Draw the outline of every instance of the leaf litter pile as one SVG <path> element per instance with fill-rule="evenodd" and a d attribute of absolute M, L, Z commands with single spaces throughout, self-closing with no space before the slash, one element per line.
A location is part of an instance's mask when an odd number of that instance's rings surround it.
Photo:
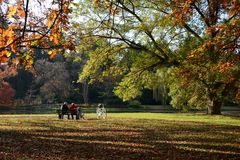
<path fill-rule="evenodd" d="M 130 113 L 129 117 L 113 116 L 110 115 L 106 120 L 98 120 L 92 117 L 87 118 L 87 120 L 58 120 L 56 116 L 42 115 L 44 116 L 0 116 L 0 159 L 8 160 L 17 159 L 64 159 L 102 160 L 121 159 L 125 160 L 130 159 L 145 160 L 154 159 L 158 160 L 175 159 L 200 159 L 198 160 L 210 159 L 235 160 L 240 159 L 240 125 L 213 124 L 204 122 L 169 120 L 159 118 L 159 119 L 132 118 Z"/>

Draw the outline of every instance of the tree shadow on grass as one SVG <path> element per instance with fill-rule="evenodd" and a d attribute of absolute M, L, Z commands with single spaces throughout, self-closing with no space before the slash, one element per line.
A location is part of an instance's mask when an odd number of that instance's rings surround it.
<path fill-rule="evenodd" d="M 177 159 L 212 160 L 231 160 L 229 159 L 235 160 L 240 159 L 240 128 L 239 126 L 221 125 L 212 125 L 208 123 L 184 122 L 177 122 L 169 121 L 169 124 L 165 126 L 164 130 L 168 135 L 169 139 L 163 140 L 157 140 L 161 144 L 172 144 L 175 156 Z"/>
<path fill-rule="evenodd" d="M 38 122 L 26 122 L 25 126 L 38 126 L 45 129 L 35 130 L 0 130 L 1 137 L 0 144 L 0 157 L 10 157 L 16 159 L 22 158 L 22 157 L 34 159 L 105 159 L 161 159 L 160 155 L 164 156 L 166 151 L 160 152 L 160 149 L 154 147 L 150 141 L 146 139 L 139 139 L 145 134 L 144 130 L 115 128 L 92 128 L 92 131 L 88 128 L 65 128 L 54 125 Z"/>
<path fill-rule="evenodd" d="M 13 123 L 9 129 L 0 129 L 0 157 L 7 159 L 82 159 L 112 160 L 110 159 L 138 159 L 144 160 L 153 159 L 159 160 L 174 159 L 201 159 L 212 160 L 229 159 L 235 160 L 239 159 L 239 151 L 240 127 L 236 126 L 218 125 L 210 125 L 205 123 L 185 122 L 154 120 L 138 120 L 130 119 L 126 121 L 113 119 L 114 120 L 100 121 L 95 120 L 85 121 L 69 121 L 53 120 L 30 120 L 22 122 L 23 128 L 18 129 L 20 123 Z M 6 127 L 10 123 L 1 123 L 1 125 Z"/>

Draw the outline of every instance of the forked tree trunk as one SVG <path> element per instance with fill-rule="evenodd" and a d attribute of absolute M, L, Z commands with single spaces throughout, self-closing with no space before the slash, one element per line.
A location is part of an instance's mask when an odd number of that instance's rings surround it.
<path fill-rule="evenodd" d="M 208 114 L 215 115 L 221 115 L 221 108 L 223 104 L 223 101 L 219 100 L 213 100 L 212 103 L 212 105 L 208 107 Z"/>

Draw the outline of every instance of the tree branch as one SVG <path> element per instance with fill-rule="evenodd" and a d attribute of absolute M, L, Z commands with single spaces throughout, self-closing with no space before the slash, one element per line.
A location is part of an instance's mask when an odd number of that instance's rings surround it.
<path fill-rule="evenodd" d="M 200 9 L 196 6 L 194 2 L 191 4 L 193 6 L 202 18 L 204 22 L 205 22 L 208 27 L 210 27 L 210 23 L 209 25 L 208 20 L 207 22 L 203 13 L 202 13 Z"/>
<path fill-rule="evenodd" d="M 25 20 L 22 34 L 22 38 L 24 38 L 24 36 L 27 25 L 28 12 L 29 0 L 27 0 L 26 5 L 25 16 Z"/>
<path fill-rule="evenodd" d="M 201 41 L 203 41 L 203 39 L 194 31 L 185 23 L 184 26 L 185 29 L 191 33 L 197 38 Z"/>

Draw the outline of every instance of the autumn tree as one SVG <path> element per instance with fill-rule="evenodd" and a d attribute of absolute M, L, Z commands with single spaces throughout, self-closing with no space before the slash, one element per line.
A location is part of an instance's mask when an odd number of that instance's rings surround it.
<path fill-rule="evenodd" d="M 69 49 L 73 49 L 73 44 L 71 39 L 67 39 L 63 37 L 63 31 L 67 31 L 69 22 L 68 19 L 69 14 L 72 10 L 70 9 L 72 0 L 54 0 L 50 1 L 44 0 L 18 0 L 14 1 L 6 0 L 1 0 L 0 5 L 0 63 L 6 62 L 10 62 L 16 64 L 21 64 L 27 68 L 31 68 L 34 59 L 35 49 L 38 48 L 47 50 L 51 57 L 58 53 L 64 48 Z"/>
<path fill-rule="evenodd" d="M 205 104 L 210 114 L 220 114 L 223 103 L 225 98 L 230 98 L 234 101 L 239 101 L 240 94 L 239 81 L 240 70 L 239 65 L 239 42 L 240 28 L 239 24 L 240 5 L 238 0 L 218 0 L 214 1 L 202 0 L 178 0 L 174 1 L 160 0 L 149 1 L 143 0 L 136 1 L 130 0 L 97 0 L 92 3 L 85 1 L 76 5 L 75 13 L 81 18 L 73 26 L 78 28 L 78 33 L 82 38 L 80 46 L 84 47 L 87 42 L 101 44 L 101 46 L 90 53 L 90 58 L 85 67 L 80 79 L 88 77 L 93 81 L 97 79 L 101 79 L 107 75 L 115 76 L 121 74 L 125 76 L 115 89 L 115 93 L 124 100 L 128 100 L 140 95 L 143 88 L 154 88 L 159 84 L 157 72 L 164 67 L 171 68 L 172 76 L 179 80 L 179 89 L 197 93 L 201 90 L 201 94 L 195 94 L 198 96 L 203 95 L 210 103 Z M 195 98 L 195 103 L 200 103 L 204 100 L 200 98 Z M 108 43 L 102 43 L 101 39 L 106 39 Z M 103 74 L 98 74 L 101 67 Z M 176 91 L 172 96 L 179 96 Z M 187 101 L 193 97 L 186 96 Z M 188 84 L 193 87 L 187 88 Z M 194 87 L 195 84 L 201 87 Z"/>
<path fill-rule="evenodd" d="M 239 44 L 240 28 L 239 23 L 240 19 L 240 5 L 239 1 L 230 1 L 221 0 L 217 1 L 185 1 L 173 3 L 172 9 L 173 11 L 172 18 L 179 27 L 184 27 L 187 31 L 193 35 L 196 40 L 192 39 L 191 42 L 182 42 L 183 46 L 176 51 L 183 52 L 188 53 L 175 76 L 182 76 L 182 86 L 188 86 L 188 84 L 196 84 L 194 89 L 192 93 L 196 90 L 200 93 L 197 97 L 201 99 L 200 102 L 206 102 L 210 101 L 208 108 L 210 114 L 220 114 L 223 103 L 226 98 L 230 98 L 234 101 L 239 101 L 239 74 L 240 70 L 239 65 Z M 207 101 L 205 101 L 199 97 L 207 97 Z M 187 43 L 188 49 L 185 47 Z M 189 46 L 196 46 L 193 48 Z M 199 89 L 197 86 L 201 86 Z"/>

